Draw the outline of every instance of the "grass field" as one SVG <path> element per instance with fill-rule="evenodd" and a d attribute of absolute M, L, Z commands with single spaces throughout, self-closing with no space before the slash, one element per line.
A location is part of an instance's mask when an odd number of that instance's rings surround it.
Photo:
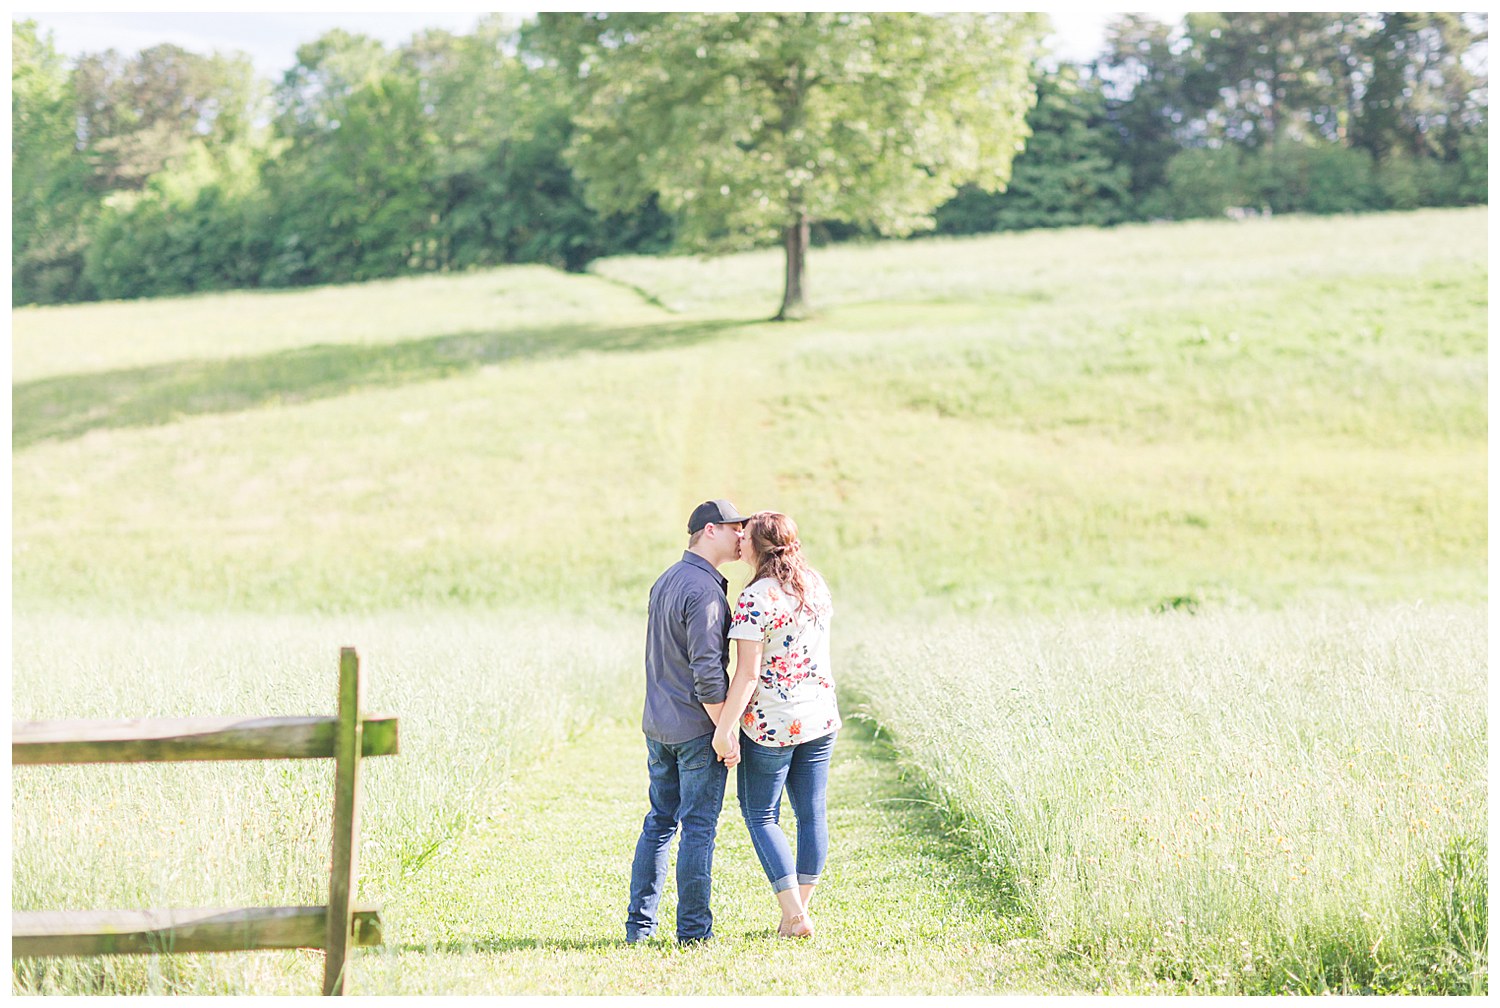
<path fill-rule="evenodd" d="M 848 658 L 861 671 L 856 689 L 911 761 L 920 765 L 1017 893 L 1049 945 L 1075 954 L 1078 972 L 1106 990 L 1236 993 L 1351 991 L 1478 993 L 1486 986 L 1487 779 L 1485 614 L 1480 607 L 1341 607 L 1282 613 L 1134 616 L 884 626 Z"/>
<path fill-rule="evenodd" d="M 364 993 L 786 993 L 1395 991 L 1443 993 L 1486 989 L 1487 224 L 1484 209 L 1364 217 L 1148 226 L 815 249 L 810 266 L 817 320 L 774 325 L 776 255 L 606 260 L 581 277 L 531 267 L 303 291 L 13 311 L 13 716 L 38 718 L 331 711 L 338 646 L 358 645 L 371 675 L 369 706 L 403 718 L 403 753 L 369 766 L 362 893 L 385 901 L 389 947 L 357 957 L 355 988 Z M 715 877 L 726 942 L 701 956 L 617 947 L 623 880 L 645 780 L 638 758 L 640 617 L 648 584 L 682 547 L 681 521 L 696 500 L 720 495 L 793 514 L 836 595 L 838 683 L 854 723 L 841 744 L 833 862 L 817 949 L 790 950 L 764 937 L 769 896 L 728 801 Z M 13 906 L 33 907 L 319 901 L 330 770 L 270 765 L 33 770 L 13 774 Z M 314 955 L 258 954 L 17 964 L 14 992 L 301 992 L 317 986 Z"/>

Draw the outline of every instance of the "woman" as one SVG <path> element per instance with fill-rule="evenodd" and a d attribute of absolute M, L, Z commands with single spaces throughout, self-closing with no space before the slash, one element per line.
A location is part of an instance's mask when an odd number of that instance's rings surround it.
<path fill-rule="evenodd" d="M 740 806 L 756 852 L 781 907 L 780 937 L 810 937 L 814 931 L 807 907 L 826 859 L 828 839 L 825 803 L 829 759 L 840 723 L 829 659 L 829 629 L 833 606 L 825 581 L 803 558 L 795 523 L 784 514 L 764 510 L 751 516 L 744 530 L 740 556 L 756 573 L 739 598 L 728 636 L 736 642 L 736 671 L 716 724 L 714 747 L 728 765 L 736 765 Z M 794 861 L 778 815 L 784 786 L 797 818 L 797 853 Z"/>

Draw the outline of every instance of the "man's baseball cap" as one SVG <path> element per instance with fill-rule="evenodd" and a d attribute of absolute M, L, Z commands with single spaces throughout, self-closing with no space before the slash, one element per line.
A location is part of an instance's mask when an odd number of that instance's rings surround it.
<path fill-rule="evenodd" d="M 748 521 L 747 517 L 741 515 L 733 504 L 724 498 L 704 502 L 696 507 L 692 513 L 688 523 L 688 534 L 694 534 L 710 523 L 719 524 L 741 523 Z"/>

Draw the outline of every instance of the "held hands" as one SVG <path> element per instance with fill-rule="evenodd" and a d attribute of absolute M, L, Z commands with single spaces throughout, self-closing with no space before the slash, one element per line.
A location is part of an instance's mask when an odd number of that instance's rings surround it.
<path fill-rule="evenodd" d="M 731 726 L 729 731 L 721 729 L 715 732 L 713 739 L 713 745 L 719 760 L 723 762 L 727 768 L 734 768 L 741 760 L 738 736 L 738 731 Z"/>

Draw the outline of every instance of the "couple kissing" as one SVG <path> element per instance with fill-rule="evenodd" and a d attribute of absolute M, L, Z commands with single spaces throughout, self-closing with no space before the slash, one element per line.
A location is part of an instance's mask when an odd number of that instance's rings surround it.
<path fill-rule="evenodd" d="M 657 580 L 650 591 L 645 654 L 646 692 L 642 724 L 647 750 L 649 808 L 633 855 L 625 940 L 632 944 L 654 936 L 673 836 L 682 831 L 676 861 L 676 940 L 685 945 L 713 938 L 710 902 L 713 847 L 729 769 L 734 769 L 742 817 L 781 913 L 777 934 L 789 938 L 809 938 L 815 931 L 808 907 L 828 855 L 826 792 L 831 752 L 840 725 L 828 643 L 833 604 L 825 581 L 803 556 L 795 522 L 785 514 L 764 510 L 745 517 L 726 499 L 702 502 L 689 516 L 687 550 Z M 718 569 L 738 559 L 755 572 L 734 606 L 727 599 L 728 582 Z M 797 821 L 796 857 L 779 823 L 783 789 L 791 801 Z M 728 668 L 730 640 L 735 642 L 736 671 L 731 682 Z"/>

